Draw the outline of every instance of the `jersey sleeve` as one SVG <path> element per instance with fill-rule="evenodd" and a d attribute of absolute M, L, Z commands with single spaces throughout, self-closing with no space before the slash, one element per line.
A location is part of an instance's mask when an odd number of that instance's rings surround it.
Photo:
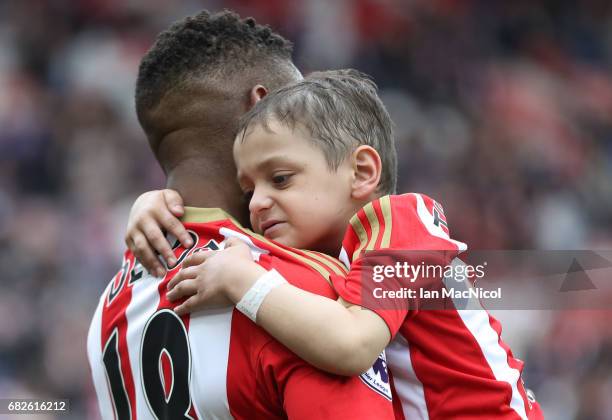
<path fill-rule="evenodd" d="M 394 419 L 394 414 L 390 395 L 386 396 L 381 392 L 370 386 L 359 377 L 348 377 L 335 375 L 321 371 L 310 365 L 298 357 L 281 344 L 275 341 L 271 341 L 262 352 L 260 356 L 258 382 L 265 387 L 268 399 L 279 400 L 283 411 L 288 418 L 293 420 L 326 419 L 334 420 L 340 418 L 363 419 Z"/>
<path fill-rule="evenodd" d="M 334 287 L 340 296 L 350 303 L 366 307 L 381 316 L 389 328 L 392 337 L 396 334 L 409 311 L 416 313 L 423 304 L 420 299 L 422 290 L 442 287 L 442 276 L 438 275 L 461 252 L 467 249 L 466 245 L 450 238 L 448 224 L 441 205 L 426 195 L 412 193 L 403 195 L 385 196 L 369 203 L 352 217 L 345 233 L 340 259 L 351 269 L 345 279 L 339 276 L 333 278 Z"/>

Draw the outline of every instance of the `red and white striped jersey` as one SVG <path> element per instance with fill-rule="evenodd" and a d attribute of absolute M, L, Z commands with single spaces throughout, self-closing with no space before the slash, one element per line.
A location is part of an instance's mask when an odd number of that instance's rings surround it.
<path fill-rule="evenodd" d="M 394 404 L 406 419 L 465 419 L 469 418 L 508 419 L 539 418 L 539 409 L 528 400 L 521 377 L 523 363 L 514 357 L 510 349 L 501 339 L 501 324 L 483 309 L 478 300 L 457 302 L 454 298 L 433 309 L 424 309 L 423 302 L 410 298 L 378 300 L 364 297 L 371 290 L 367 284 L 372 278 L 372 264 L 367 254 L 394 255 L 391 261 L 401 260 L 402 256 L 410 260 L 410 250 L 425 251 L 421 255 L 427 260 L 427 251 L 439 251 L 432 264 L 463 264 L 456 256 L 467 248 L 463 243 L 450 239 L 446 220 L 441 206 L 429 197 L 419 194 L 407 194 L 396 196 L 385 196 L 366 205 L 351 220 L 344 239 L 340 258 L 350 269 L 348 277 L 333 276 L 335 289 L 346 301 L 366 307 L 381 316 L 391 331 L 392 340 L 386 350 L 387 365 L 391 379 L 391 387 L 400 400 Z M 437 277 L 440 288 L 456 287 L 457 283 L 454 279 Z M 373 287 L 397 289 L 397 282 L 387 282 L 378 280 Z M 463 287 L 471 287 L 467 281 Z"/>
<path fill-rule="evenodd" d="M 284 419 L 393 418 L 393 409 L 390 401 L 374 391 L 358 378 L 347 378 L 324 373 L 307 364 L 233 308 L 201 311 L 179 318 L 172 310 L 176 304 L 166 300 L 166 284 L 175 275 L 186 256 L 201 249 L 222 249 L 226 238 L 239 237 L 251 246 L 254 258 L 266 269 L 274 268 L 300 288 L 334 299 L 336 295 L 329 284 L 330 274 L 344 275 L 347 271 L 336 259 L 320 254 L 281 247 L 243 228 L 226 213 L 218 209 L 187 208 L 184 222 L 195 243 L 191 249 L 184 249 L 177 243 L 174 248 L 178 261 L 177 266 L 168 268 L 165 278 L 155 278 L 147 273 L 129 251 L 125 253 L 121 268 L 102 295 L 91 324 L 88 337 L 88 355 L 102 419 Z"/>

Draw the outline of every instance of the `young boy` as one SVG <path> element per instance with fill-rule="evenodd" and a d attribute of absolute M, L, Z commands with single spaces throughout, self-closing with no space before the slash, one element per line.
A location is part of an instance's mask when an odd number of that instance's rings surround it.
<path fill-rule="evenodd" d="M 340 258 L 350 269 L 349 274 L 332 279 L 340 298 L 337 302 L 306 292 L 287 283 L 273 271 L 268 272 L 253 262 L 247 245 L 230 241 L 223 252 L 192 254 L 169 285 L 168 299 L 189 298 L 176 309 L 181 314 L 226 299 L 305 360 L 329 372 L 356 375 L 385 360 L 384 347 L 392 385 L 400 398 L 395 407 L 407 418 L 537 418 L 540 412 L 527 397 L 520 375 L 523 367 L 500 338 L 501 326 L 475 302 L 467 302 L 472 311 L 457 309 L 462 303 L 449 298 L 445 309 L 427 310 L 418 296 L 405 299 L 377 298 L 404 287 L 418 292 L 419 288 L 456 286 L 455 279 L 418 277 L 412 283 L 396 274 L 381 282 L 372 279 L 374 265 L 392 267 L 397 263 L 443 266 L 462 264 L 454 258 L 467 247 L 450 238 L 441 205 L 420 194 L 393 195 L 396 181 L 396 159 L 390 119 L 377 95 L 374 83 L 353 71 L 322 72 L 267 96 L 244 116 L 234 147 L 239 183 L 249 203 L 252 228 L 263 236 L 285 246 L 314 250 L 335 256 L 341 248 Z M 361 374 L 363 381 L 390 398 L 390 390 L 373 375 Z"/>

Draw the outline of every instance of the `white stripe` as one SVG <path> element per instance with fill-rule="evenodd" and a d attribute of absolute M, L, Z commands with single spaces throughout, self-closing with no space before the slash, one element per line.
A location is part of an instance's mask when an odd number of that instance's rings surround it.
<path fill-rule="evenodd" d="M 507 352 L 499 343 L 500 337 L 490 324 L 489 315 L 482 307 L 479 300 L 473 297 L 467 298 L 453 298 L 453 302 L 463 322 L 476 340 L 496 380 L 508 383 L 511 387 L 512 392 L 510 406 L 523 419 L 527 419 L 525 408 L 525 403 L 518 389 L 518 383 L 520 379 L 520 372 L 509 365 Z M 469 282 L 456 280 L 445 276 L 444 281 L 445 287 L 465 290 L 472 287 Z M 456 257 L 452 262 L 453 267 L 466 264 Z"/>
<path fill-rule="evenodd" d="M 192 369 L 191 392 L 199 418 L 208 420 L 225 419 L 231 419 L 227 394 L 227 372 L 229 353 L 231 326 L 233 307 L 220 309 L 195 312 L 191 315 L 188 333 L 192 355 Z"/>
<path fill-rule="evenodd" d="M 144 387 L 141 376 L 140 349 L 144 328 L 148 320 L 156 311 L 160 301 L 159 296 L 158 287 L 161 279 L 154 277 L 144 270 L 142 277 L 129 286 L 127 284 L 123 287 L 132 287 L 132 296 L 125 313 L 127 320 L 127 337 L 128 351 L 132 373 L 135 385 L 136 407 L 137 415 L 138 419 L 154 419 L 155 417 L 149 409 L 145 398 Z M 134 264 L 139 264 L 136 260 Z"/>
<path fill-rule="evenodd" d="M 102 318 L 102 312 L 107 294 L 112 283 L 110 282 L 105 291 L 101 296 L 97 307 L 94 313 L 92 321 L 88 332 L 87 343 L 87 352 L 95 389 L 102 419 L 112 418 L 114 417 L 112 400 L 110 398 L 110 391 L 107 383 L 102 356 L 101 330 Z"/>
<path fill-rule="evenodd" d="M 397 334 L 394 340 L 385 349 L 389 371 L 392 373 L 394 386 L 397 394 L 400 399 L 404 416 L 407 419 L 429 419 L 428 411 L 425 398 L 423 384 L 418 380 L 412 364 L 409 344 L 401 334 Z"/>
<path fill-rule="evenodd" d="M 460 252 L 463 252 L 467 250 L 467 246 L 465 243 L 451 239 L 445 231 L 439 226 L 434 224 L 434 216 L 429 212 L 421 195 L 414 193 L 417 201 L 417 213 L 423 224 L 430 234 L 437 237 L 444 239 L 450 242 L 455 245 Z"/>

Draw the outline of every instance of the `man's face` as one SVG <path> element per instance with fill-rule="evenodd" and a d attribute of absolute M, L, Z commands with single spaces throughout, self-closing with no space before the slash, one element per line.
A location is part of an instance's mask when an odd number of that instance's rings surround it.
<path fill-rule="evenodd" d="M 238 181 L 249 202 L 250 219 L 253 229 L 268 238 L 288 246 L 319 251 L 334 255 L 338 254 L 346 225 L 355 211 L 351 196 L 352 169 L 347 158 L 336 171 L 330 169 L 323 153 L 300 129 L 292 130 L 273 120 L 268 123 L 269 130 L 258 124 L 248 129 L 244 139 L 239 135 L 234 144 L 234 157 L 238 170 Z"/>

